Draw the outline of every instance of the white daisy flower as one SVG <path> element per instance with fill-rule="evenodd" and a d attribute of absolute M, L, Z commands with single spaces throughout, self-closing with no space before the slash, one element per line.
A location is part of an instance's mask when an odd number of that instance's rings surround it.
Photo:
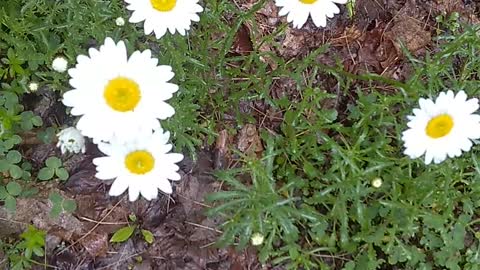
<path fill-rule="evenodd" d="M 150 34 L 153 30 L 157 39 L 160 39 L 168 30 L 172 35 L 177 31 L 180 35 L 185 35 L 186 31 L 190 29 L 191 21 L 198 22 L 200 19 L 197 13 L 203 12 L 203 8 L 198 4 L 198 0 L 124 0 L 129 4 L 126 8 L 133 11 L 129 21 L 133 23 L 136 23 L 144 21 L 144 30 L 146 35 Z"/>
<path fill-rule="evenodd" d="M 78 153 L 83 152 L 81 153 L 85 153 L 86 148 L 85 145 L 85 140 L 79 130 L 73 127 L 69 127 L 62 130 L 57 134 L 58 140 L 57 147 L 60 147 L 62 155 L 63 154 L 67 152 Z"/>
<path fill-rule="evenodd" d="M 348 0 L 275 0 L 276 6 L 280 7 L 279 16 L 287 15 L 287 22 L 293 22 L 293 26 L 296 28 L 301 28 L 306 22 L 310 14 L 314 23 L 318 27 L 325 27 L 327 23 L 327 17 L 332 19 L 334 15 L 339 13 L 341 11 L 335 3 L 341 4 L 345 4 Z"/>
<path fill-rule="evenodd" d="M 108 156 L 96 158 L 92 161 L 96 166 L 97 172 L 96 176 L 98 179 L 105 180 L 115 179 L 108 193 L 112 196 L 118 196 L 128 189 L 129 201 L 135 201 L 140 193 L 145 199 L 150 200 L 156 198 L 158 193 L 158 189 L 167 194 L 172 194 L 172 186 L 168 180 L 177 181 L 181 178 L 178 172 L 179 168 L 175 163 L 179 162 L 183 159 L 183 155 L 176 153 L 167 153 L 172 149 L 172 145 L 167 143 L 169 136 L 168 132 L 163 133 L 161 127 L 155 131 L 129 142 L 123 143 L 114 139 L 109 143 L 101 143 L 98 145 L 100 150 Z"/>
<path fill-rule="evenodd" d="M 69 69 L 70 78 L 70 84 L 74 89 L 67 92 L 63 95 L 63 103 L 67 106 L 73 107 L 71 111 L 71 115 L 82 116 L 77 123 L 77 127 L 83 135 L 93 138 L 94 142 L 108 141 L 114 136 L 128 140 L 135 138 L 139 132 L 148 132 L 160 126 L 158 119 L 166 119 L 174 114 L 174 108 L 165 102 L 172 97 L 174 92 L 178 91 L 178 85 L 166 82 L 174 77 L 171 67 L 163 65 L 157 67 L 158 59 L 152 58 L 150 50 L 136 51 L 128 58 L 125 45 L 122 40 L 116 44 L 111 38 L 107 38 L 99 50 L 91 48 L 89 52 L 89 56 L 81 55 L 77 57 L 78 64 L 73 68 Z"/>
<path fill-rule="evenodd" d="M 53 60 L 52 64 L 52 68 L 56 71 L 60 73 L 62 73 L 66 71 L 68 66 L 68 61 L 63 57 L 57 57 Z"/>
<path fill-rule="evenodd" d="M 409 121 L 406 125 L 410 128 L 402 133 L 402 139 L 406 148 L 404 153 L 411 158 L 417 158 L 425 154 L 425 163 L 429 164 L 433 161 L 438 164 L 445 160 L 448 157 L 457 157 L 462 154 L 462 150 L 466 152 L 470 150 L 472 146 L 472 140 L 480 138 L 480 115 L 473 114 L 479 107 L 477 98 L 467 100 L 467 96 L 464 91 L 460 91 L 456 95 L 450 91 L 440 93 L 434 103 L 431 99 L 425 99 L 421 98 L 419 101 L 420 108 L 413 109 L 414 116 L 408 116 Z"/>
<path fill-rule="evenodd" d="M 117 26 L 124 26 L 125 22 L 125 20 L 121 17 L 117 17 L 119 18 L 116 18 L 115 22 Z"/>

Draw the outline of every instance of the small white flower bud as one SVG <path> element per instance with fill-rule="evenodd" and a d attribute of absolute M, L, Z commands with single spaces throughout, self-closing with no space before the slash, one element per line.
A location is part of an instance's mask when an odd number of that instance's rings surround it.
<path fill-rule="evenodd" d="M 125 24 L 125 20 L 121 17 L 117 17 L 119 18 L 116 18 L 115 22 L 117 26 L 123 26 Z"/>
<path fill-rule="evenodd" d="M 56 71 L 62 73 L 66 71 L 68 66 L 68 64 L 67 60 L 63 57 L 57 57 L 53 60 L 52 64 L 52 68 Z"/>
<path fill-rule="evenodd" d="M 253 246 L 257 246 L 262 244 L 264 240 L 264 236 L 260 233 L 254 233 L 251 238 L 251 242 Z"/>
<path fill-rule="evenodd" d="M 38 87 L 38 83 L 34 82 L 31 82 L 28 86 L 29 92 L 35 92 L 37 91 L 39 86 Z"/>
<path fill-rule="evenodd" d="M 378 188 L 380 188 L 381 187 L 383 182 L 382 183 L 382 179 L 377 177 L 378 178 L 373 179 L 371 183 L 373 187 Z"/>
<path fill-rule="evenodd" d="M 85 153 L 86 148 L 85 147 L 85 140 L 83 136 L 78 129 L 77 129 L 73 127 L 69 127 L 64 129 L 57 134 L 58 140 L 57 147 L 60 147 L 62 154 L 64 154 L 67 152 L 78 153 L 83 152 L 81 153 Z"/>

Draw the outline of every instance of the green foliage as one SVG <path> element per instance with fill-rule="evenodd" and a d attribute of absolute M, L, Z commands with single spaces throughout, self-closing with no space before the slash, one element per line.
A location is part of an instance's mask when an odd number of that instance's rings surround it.
<path fill-rule="evenodd" d="M 0 186 L 0 200 L 4 201 L 5 203 L 5 208 L 12 212 L 15 212 L 16 208 L 16 197 L 20 195 L 22 191 L 22 186 L 18 183 L 13 181 L 8 183 L 4 188 L 4 186 Z"/>
<path fill-rule="evenodd" d="M 152 244 L 153 243 L 155 239 L 153 233 L 148 230 L 143 229 L 142 228 L 141 233 L 146 243 L 147 242 L 148 244 Z"/>
<path fill-rule="evenodd" d="M 460 15 L 458 12 L 453 12 L 449 14 L 445 12 L 441 13 L 443 14 L 438 15 L 435 19 L 438 24 L 443 28 L 452 33 L 457 33 L 461 26 L 459 21 Z M 438 34 L 441 34 L 441 30 L 437 29 Z"/>
<path fill-rule="evenodd" d="M 46 167 L 41 168 L 38 174 L 38 179 L 41 180 L 49 180 L 53 178 L 55 176 L 59 178 L 57 179 L 63 180 L 67 180 L 69 176 L 67 171 L 66 169 L 62 167 L 62 162 L 59 158 L 55 157 L 50 157 L 45 161 Z"/>
<path fill-rule="evenodd" d="M 52 204 L 52 208 L 50 212 L 50 216 L 54 218 L 57 218 L 63 212 L 69 213 L 73 213 L 76 210 L 77 206 L 76 201 L 71 199 L 67 199 L 63 198 L 60 194 L 56 192 L 52 192 L 49 196 L 49 200 L 50 200 Z"/>
<path fill-rule="evenodd" d="M 21 234 L 20 237 L 21 238 L 19 242 L 15 244 L 11 244 L 5 243 L 0 241 L 0 245 L 4 253 L 6 258 L 8 258 L 10 269 L 14 270 L 18 270 L 31 269 L 33 264 L 42 264 L 33 260 L 34 256 L 43 257 L 45 254 L 44 250 L 45 246 L 45 238 L 46 232 L 37 229 L 30 224 L 26 231 Z"/>
<path fill-rule="evenodd" d="M 136 228 L 136 226 L 127 226 L 117 230 L 113 235 L 110 240 L 110 242 L 117 243 L 119 243 L 127 241 L 133 234 Z"/>
<path fill-rule="evenodd" d="M 295 87 L 301 91 L 302 101 L 287 103 L 280 99 L 272 101 L 272 105 L 285 110 L 280 134 L 262 134 L 266 149 L 261 159 L 242 157 L 243 168 L 217 172 L 217 176 L 229 189 L 209 195 L 216 206 L 208 211 L 211 216 L 223 216 L 221 245 L 233 244 L 242 249 L 254 232 L 260 232 L 266 239 L 259 249 L 261 262 L 271 259 L 273 264 L 283 264 L 289 269 L 388 269 L 393 267 L 401 269 L 460 269 L 471 270 L 478 269 L 480 235 L 476 233 L 479 221 L 480 191 L 480 172 L 477 147 L 459 158 L 448 160 L 438 165 L 425 165 L 421 159 L 411 160 L 402 154 L 401 132 L 406 129 L 406 116 L 411 114 L 420 97 L 436 97 L 439 92 L 451 89 L 456 91 L 463 90 L 473 97 L 480 95 L 478 76 L 480 44 L 479 26 L 456 35 L 439 38 L 440 51 L 421 60 L 411 59 L 416 73 L 405 83 L 395 82 L 373 75 L 356 76 L 335 68 L 320 66 L 313 67 L 308 55 L 302 64 L 312 68 L 312 72 L 305 72 Z M 341 114 L 327 106 L 333 100 L 338 100 L 345 92 L 356 97 Z M 320 83 L 313 85 L 319 75 L 336 79 L 339 88 L 334 95 Z M 388 83 L 397 88 L 396 92 L 382 93 L 376 85 Z M 302 65 L 292 61 L 292 77 L 295 78 L 295 67 L 302 70 Z M 378 178 L 382 180 L 381 187 L 373 187 L 371 183 Z M 335 266 L 328 263 L 330 257 L 336 260 Z M 362 81 L 367 84 L 366 88 L 359 86 Z"/>
<path fill-rule="evenodd" d="M 136 225 L 128 225 L 117 230 L 113 235 L 110 240 L 110 242 L 115 243 L 121 243 L 126 241 L 132 237 L 135 233 L 136 231 L 138 234 L 138 226 Z M 146 243 L 151 244 L 153 243 L 155 239 L 153 234 L 148 230 L 144 229 L 139 230 L 143 238 Z M 135 215 L 130 213 L 129 218 L 129 219 L 132 223 L 136 223 L 137 219 Z"/>

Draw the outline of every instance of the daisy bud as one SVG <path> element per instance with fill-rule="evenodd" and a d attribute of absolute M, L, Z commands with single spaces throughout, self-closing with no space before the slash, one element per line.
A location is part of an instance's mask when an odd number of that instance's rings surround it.
<path fill-rule="evenodd" d="M 260 233 L 254 233 L 251 238 L 251 243 L 253 246 L 257 246 L 262 244 L 264 240 L 264 236 Z"/>
<path fill-rule="evenodd" d="M 28 85 L 29 92 L 36 92 L 38 89 L 38 83 L 32 82 Z"/>
<path fill-rule="evenodd" d="M 115 21 L 116 25 L 119 26 L 123 26 L 125 24 L 125 20 L 121 17 L 118 17 Z"/>
<path fill-rule="evenodd" d="M 383 182 L 382 183 L 382 179 L 377 177 L 378 178 L 373 179 L 371 183 L 373 187 L 378 188 L 380 188 L 381 187 Z"/>
<path fill-rule="evenodd" d="M 58 140 L 57 147 L 60 147 L 62 155 L 63 154 L 67 152 L 78 153 L 83 152 L 81 153 L 85 153 L 86 148 L 85 145 L 85 140 L 83 136 L 78 129 L 77 129 L 73 127 L 69 127 L 65 129 L 64 129 L 57 134 Z"/>
<path fill-rule="evenodd" d="M 57 57 L 53 60 L 52 64 L 52 68 L 56 71 L 62 73 L 66 71 L 67 69 L 68 64 L 67 60 L 63 57 Z"/>

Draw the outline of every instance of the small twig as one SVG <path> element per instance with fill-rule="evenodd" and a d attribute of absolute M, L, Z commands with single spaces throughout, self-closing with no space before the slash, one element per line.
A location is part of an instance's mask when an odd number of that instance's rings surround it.
<path fill-rule="evenodd" d="M 97 270 L 104 269 L 111 269 L 111 267 L 120 263 L 127 260 L 135 257 L 140 255 L 144 253 L 144 251 L 141 251 L 143 252 L 136 253 L 124 258 L 122 258 L 115 262 L 105 266 L 98 268 L 97 269 Z"/>
<path fill-rule="evenodd" d="M 130 224 L 127 222 L 103 222 L 94 220 L 86 217 L 80 216 L 79 219 L 94 223 L 102 225 L 117 225 Z"/>
<path fill-rule="evenodd" d="M 117 202 L 107 213 L 100 221 L 95 224 L 95 226 L 91 229 L 84 235 L 75 241 L 71 244 L 66 247 L 65 247 L 56 253 L 57 255 L 62 253 L 66 250 L 77 244 L 79 242 L 85 238 L 94 231 L 97 227 L 101 225 L 101 224 L 111 213 L 123 200 L 123 198 Z"/>
<path fill-rule="evenodd" d="M 19 224 L 25 225 L 29 225 L 29 223 L 17 221 L 16 220 L 12 220 L 3 218 L 0 218 L 0 220 L 9 222 Z"/>
<path fill-rule="evenodd" d="M 210 246 L 215 244 L 215 242 L 212 242 L 205 245 L 201 246 L 200 245 L 200 249 L 202 249 Z"/>
<path fill-rule="evenodd" d="M 178 196 L 185 199 L 190 201 L 194 203 L 195 204 L 208 208 L 212 208 L 212 206 L 201 202 L 195 200 L 185 196 L 181 194 L 175 194 Z"/>
<path fill-rule="evenodd" d="M 187 221 L 185 221 L 185 223 L 193 226 L 208 230 L 213 231 L 219 233 L 223 233 L 223 232 L 217 229 L 213 228 L 203 225 L 194 223 Z"/>

